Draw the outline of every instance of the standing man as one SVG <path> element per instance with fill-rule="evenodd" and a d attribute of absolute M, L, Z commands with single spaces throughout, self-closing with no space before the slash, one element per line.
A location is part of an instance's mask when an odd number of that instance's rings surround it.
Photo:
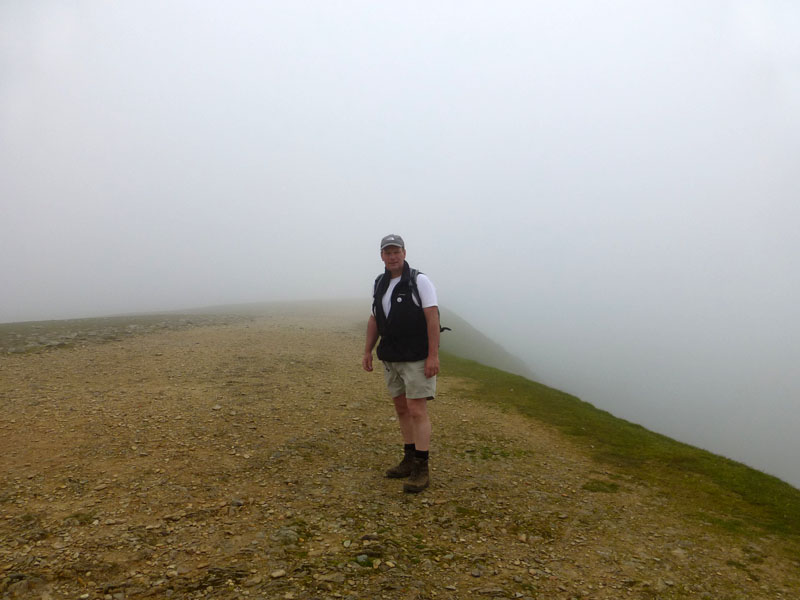
<path fill-rule="evenodd" d="M 431 435 L 431 425 L 427 410 L 427 402 L 434 398 L 439 364 L 438 350 L 440 333 L 438 302 L 435 288 L 427 276 L 411 269 L 405 260 L 406 252 L 403 239 L 398 235 L 390 234 L 381 239 L 380 252 L 386 269 L 374 282 L 372 313 L 368 320 L 365 348 L 362 365 L 366 371 L 373 371 L 372 351 L 380 336 L 377 355 L 384 365 L 385 380 L 395 408 L 404 442 L 404 458 L 400 463 L 385 472 L 388 478 L 410 478 L 403 486 L 404 492 L 417 493 L 429 486 L 428 458 Z"/>

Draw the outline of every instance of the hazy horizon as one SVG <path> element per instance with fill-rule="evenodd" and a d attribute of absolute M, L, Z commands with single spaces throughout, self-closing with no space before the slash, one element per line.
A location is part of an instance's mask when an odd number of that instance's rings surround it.
<path fill-rule="evenodd" d="M 800 267 L 800 178 L 796 166 L 800 151 L 800 7 L 780 1 L 707 3 L 463 2 L 380 4 L 365 2 L 105 3 L 3 2 L 0 14 L 0 322 L 70 318 L 276 300 L 363 298 L 366 312 L 373 277 L 381 268 L 377 241 L 390 231 L 406 237 L 409 263 L 430 275 L 445 305 L 532 367 L 541 380 L 626 419 L 800 484 L 800 372 Z"/>

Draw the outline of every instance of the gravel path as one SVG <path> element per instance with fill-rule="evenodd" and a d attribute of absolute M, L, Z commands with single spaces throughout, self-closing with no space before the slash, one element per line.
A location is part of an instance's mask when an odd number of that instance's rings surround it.
<path fill-rule="evenodd" d="M 680 490 L 654 490 L 597 465 L 551 427 L 475 402 L 470 382 L 442 375 L 437 399 L 430 405 L 434 426 L 432 487 L 421 495 L 403 495 L 401 482 L 382 478 L 383 470 L 401 457 L 400 434 L 378 370 L 370 375 L 360 370 L 362 331 L 347 317 L 305 315 L 203 321 L 93 338 L 75 335 L 67 348 L 31 348 L 0 356 L 0 590 L 1 598 L 342 598 L 363 599 L 556 598 L 560 599 L 677 598 L 739 599 L 800 597 L 800 563 L 785 560 L 776 540 L 725 538 L 715 529 L 683 517 L 669 499 Z"/>

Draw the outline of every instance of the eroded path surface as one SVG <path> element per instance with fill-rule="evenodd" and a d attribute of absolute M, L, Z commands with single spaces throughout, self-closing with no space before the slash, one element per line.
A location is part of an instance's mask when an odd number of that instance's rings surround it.
<path fill-rule="evenodd" d="M 369 375 L 359 369 L 363 333 L 345 317 L 283 316 L 242 319 L 232 324 L 157 331 L 48 351 L 0 355 L 0 598 L 378 598 L 401 599 L 484 598 L 798 598 L 800 564 L 782 559 L 769 538 L 743 543 L 683 517 L 670 502 L 674 490 L 653 490 L 600 467 L 552 428 L 474 401 L 469 382 L 441 376 L 439 395 L 430 407 L 434 423 L 432 488 L 416 497 L 402 494 L 402 482 L 382 478 L 383 470 L 400 458 L 400 439 L 379 370 Z"/>

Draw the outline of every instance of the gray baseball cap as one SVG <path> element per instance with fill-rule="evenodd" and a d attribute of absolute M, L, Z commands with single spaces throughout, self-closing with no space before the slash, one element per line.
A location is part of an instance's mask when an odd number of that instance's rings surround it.
<path fill-rule="evenodd" d="M 401 236 L 394 234 L 390 234 L 382 238 L 380 248 L 382 250 L 389 246 L 397 246 L 404 249 L 404 242 Z"/>

